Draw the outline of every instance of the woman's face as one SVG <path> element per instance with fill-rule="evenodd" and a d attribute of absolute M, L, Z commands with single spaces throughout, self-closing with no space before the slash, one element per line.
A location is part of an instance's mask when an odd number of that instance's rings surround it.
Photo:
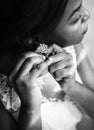
<path fill-rule="evenodd" d="M 82 0 L 68 0 L 68 1 L 63 17 L 62 16 L 61 20 L 56 29 L 53 33 L 50 38 L 53 39 L 54 39 L 55 42 L 62 47 L 73 45 L 74 45 L 81 42 L 86 32 L 87 32 L 88 26 L 87 22 L 90 16 L 88 11 L 84 8 L 82 4 Z"/>

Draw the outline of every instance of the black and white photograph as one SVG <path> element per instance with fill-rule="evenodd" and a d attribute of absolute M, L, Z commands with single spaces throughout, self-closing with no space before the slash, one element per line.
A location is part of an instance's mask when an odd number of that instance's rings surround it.
<path fill-rule="evenodd" d="M 0 130 L 94 130 L 94 35 L 94 0 L 4 0 L 0 2 Z"/>

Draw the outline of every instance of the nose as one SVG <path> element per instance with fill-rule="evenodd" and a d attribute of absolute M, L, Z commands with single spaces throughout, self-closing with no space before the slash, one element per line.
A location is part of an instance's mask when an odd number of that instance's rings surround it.
<path fill-rule="evenodd" d="M 83 22 L 85 22 L 90 18 L 90 14 L 88 10 L 83 7 Z"/>

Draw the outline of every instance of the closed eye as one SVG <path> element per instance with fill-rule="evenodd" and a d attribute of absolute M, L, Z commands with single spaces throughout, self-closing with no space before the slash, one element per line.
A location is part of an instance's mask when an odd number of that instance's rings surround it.
<path fill-rule="evenodd" d="M 77 8 L 73 10 L 73 11 L 70 15 L 68 19 L 69 20 L 73 17 L 75 13 L 79 11 L 82 6 L 82 4 L 80 4 Z"/>
<path fill-rule="evenodd" d="M 75 19 L 74 17 L 74 21 L 73 19 L 72 24 L 74 24 L 78 22 L 81 18 L 82 17 L 80 13 Z"/>

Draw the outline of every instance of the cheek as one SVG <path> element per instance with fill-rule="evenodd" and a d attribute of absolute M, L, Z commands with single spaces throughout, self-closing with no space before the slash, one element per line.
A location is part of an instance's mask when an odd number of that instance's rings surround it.
<path fill-rule="evenodd" d="M 69 45 L 74 45 L 81 42 L 83 38 L 82 26 L 80 22 L 74 25 L 71 25 L 65 24 L 56 29 L 51 36 L 51 40 L 52 40 L 62 47 L 71 46 Z"/>
<path fill-rule="evenodd" d="M 68 43 L 74 45 L 72 44 L 77 44 L 79 41 L 80 43 L 83 38 L 83 35 L 81 25 L 79 22 L 78 24 L 69 26 L 68 25 L 64 33 L 66 39 L 67 45 Z"/>

